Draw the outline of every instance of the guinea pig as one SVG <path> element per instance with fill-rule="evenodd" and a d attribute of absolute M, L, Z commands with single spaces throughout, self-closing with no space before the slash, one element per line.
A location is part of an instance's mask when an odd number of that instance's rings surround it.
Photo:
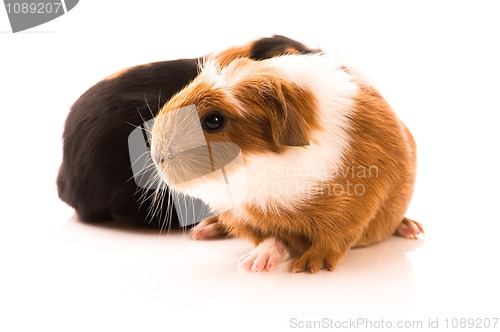
<path fill-rule="evenodd" d="M 129 68 L 108 77 L 88 89 L 73 105 L 66 120 L 63 136 L 63 156 L 57 179 L 57 186 L 60 199 L 72 206 L 81 220 L 91 222 L 100 222 L 117 219 L 126 221 L 139 226 L 158 227 L 175 227 L 179 226 L 176 210 L 167 204 L 151 215 L 150 207 L 152 203 L 154 190 L 141 189 L 134 182 L 127 142 L 128 135 L 137 127 L 156 116 L 160 108 L 172 95 L 180 90 L 198 75 L 200 58 L 150 63 Z M 245 57 L 260 60 L 287 53 L 310 53 L 315 51 L 296 41 L 283 36 L 274 36 L 254 41 L 239 47 L 233 47 L 215 55 L 222 68 L 236 58 Z"/>
<path fill-rule="evenodd" d="M 416 149 L 413 137 L 378 91 L 348 69 L 336 56 L 320 53 L 307 55 L 285 55 L 258 62 L 245 58 L 235 60 L 222 69 L 215 60 L 207 60 L 200 74 L 162 107 L 152 129 L 152 158 L 169 189 L 204 200 L 217 215 L 203 221 L 193 228 L 191 238 L 202 239 L 226 233 L 232 236 L 248 238 L 255 243 L 255 248 L 241 258 L 239 262 L 242 268 L 251 271 L 269 271 L 281 262 L 293 257 L 292 272 L 332 270 L 340 263 L 350 248 L 366 246 L 385 240 L 395 233 L 412 238 L 424 233 L 420 224 L 404 216 L 412 195 L 416 173 Z"/>

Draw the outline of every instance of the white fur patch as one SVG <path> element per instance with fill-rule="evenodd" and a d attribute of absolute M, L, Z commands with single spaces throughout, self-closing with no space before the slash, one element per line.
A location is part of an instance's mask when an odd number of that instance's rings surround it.
<path fill-rule="evenodd" d="M 353 99 L 358 91 L 358 87 L 349 74 L 339 69 L 341 65 L 335 58 L 325 55 L 302 55 L 298 56 L 290 55 L 271 59 L 267 62 L 280 71 L 293 82 L 313 92 L 318 102 L 319 122 L 323 128 L 312 133 L 310 145 L 303 147 L 291 147 L 282 154 L 269 153 L 252 156 L 246 156 L 249 191 L 248 201 L 265 210 L 277 205 L 293 211 L 303 201 L 311 197 L 321 182 L 330 180 L 343 163 L 343 156 L 350 147 L 350 138 L 349 134 L 350 126 L 349 117 L 353 111 Z"/>
<path fill-rule="evenodd" d="M 198 64 L 200 70 L 201 70 L 197 80 L 203 79 L 205 82 L 209 83 L 216 84 L 220 79 L 221 68 L 219 62 L 215 58 L 209 57 L 204 57 Z"/>
<path fill-rule="evenodd" d="M 239 206 L 248 199 L 248 177 L 246 173 L 246 168 L 240 153 L 232 162 L 222 168 L 212 173 L 188 182 L 184 183 L 182 187 L 173 187 L 174 190 L 180 190 L 191 196 L 200 198 L 209 205 L 212 210 L 220 213 Z"/>
<path fill-rule="evenodd" d="M 245 170 L 232 169 L 228 168 L 228 173 L 240 174 L 244 172 L 246 179 L 242 184 L 249 190 L 244 202 L 257 206 L 264 210 L 273 210 L 280 207 L 293 210 L 312 195 L 321 183 L 330 180 L 344 162 L 343 156 L 350 147 L 350 123 L 349 118 L 353 112 L 353 100 L 359 89 L 350 74 L 340 69 L 341 64 L 335 57 L 322 54 L 313 55 L 290 55 L 277 57 L 262 61 L 262 64 L 276 69 L 287 79 L 312 92 L 317 101 L 319 122 L 323 129 L 314 131 L 311 135 L 310 145 L 303 147 L 290 147 L 283 153 L 279 154 L 270 152 L 243 156 L 245 163 Z M 222 181 L 197 182 L 196 186 L 190 187 L 186 192 L 205 201 L 216 211 L 220 212 L 234 208 L 234 201 L 224 194 L 226 184 Z M 246 68 L 235 71 L 231 65 L 221 70 L 210 63 L 204 70 L 206 77 L 217 86 L 224 86 L 251 74 Z M 235 182 L 230 184 L 232 188 L 238 188 L 242 176 L 233 176 Z M 244 218 L 244 207 L 234 209 Z"/>

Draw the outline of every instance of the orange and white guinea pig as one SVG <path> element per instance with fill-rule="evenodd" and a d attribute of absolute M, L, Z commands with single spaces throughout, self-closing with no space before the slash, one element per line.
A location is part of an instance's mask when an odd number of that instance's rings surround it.
<path fill-rule="evenodd" d="M 203 199 L 217 215 L 203 221 L 192 230 L 191 238 L 202 239 L 223 234 L 251 239 L 257 246 L 239 260 L 241 267 L 251 271 L 268 271 L 292 257 L 291 272 L 333 270 L 351 248 L 371 245 L 396 234 L 412 239 L 423 233 L 421 225 L 404 216 L 412 195 L 416 172 L 416 153 L 414 138 L 380 94 L 333 55 L 318 53 L 306 55 L 297 54 L 280 56 L 258 62 L 247 58 L 236 59 L 222 69 L 216 61 L 207 60 L 202 66 L 201 74 L 163 106 L 152 130 L 152 157 L 170 189 Z M 212 158 L 210 147 L 221 143 L 227 143 L 240 149 L 241 162 L 229 162 L 218 174 Z M 196 158 L 183 156 L 185 151 L 200 151 L 208 148 L 213 172 L 206 176 L 200 176 Z M 170 113 L 188 110 L 191 104 L 200 122 L 193 127 L 191 135 L 182 122 L 186 117 L 168 117 Z M 230 199 L 224 194 L 232 175 L 232 188 L 245 188 L 243 197 L 240 192 L 237 200 Z M 197 136 L 201 131 L 207 146 L 197 150 L 188 137 Z M 184 126 L 182 140 L 174 140 L 175 132 Z"/>

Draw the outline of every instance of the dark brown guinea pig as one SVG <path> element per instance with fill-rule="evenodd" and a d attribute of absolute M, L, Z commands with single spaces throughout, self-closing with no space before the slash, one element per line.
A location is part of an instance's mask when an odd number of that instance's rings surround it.
<path fill-rule="evenodd" d="M 144 226 L 156 228 L 179 227 L 179 222 L 175 209 L 169 204 L 164 204 L 152 215 L 150 210 L 154 190 L 141 189 L 135 183 L 130 161 L 127 140 L 132 130 L 154 117 L 165 103 L 198 75 L 200 58 L 158 62 L 132 67 L 110 76 L 97 83 L 85 92 L 72 106 L 66 121 L 63 136 L 63 158 L 57 180 L 58 193 L 61 200 L 73 207 L 81 220 L 89 222 L 102 222 L 112 220 L 123 220 L 138 226 Z M 274 36 L 254 41 L 243 46 L 231 48 L 214 56 L 223 67 L 235 59 L 245 57 L 260 60 L 288 53 L 312 53 L 317 52 L 300 43 L 283 36 Z"/>

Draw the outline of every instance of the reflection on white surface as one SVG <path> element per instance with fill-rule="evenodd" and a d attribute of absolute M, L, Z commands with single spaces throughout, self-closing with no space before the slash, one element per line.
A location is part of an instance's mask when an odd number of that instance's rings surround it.
<path fill-rule="evenodd" d="M 476 272 L 463 268 L 461 276 L 453 262 L 464 256 L 462 251 L 441 244 L 432 233 L 428 239 L 416 241 L 395 237 L 371 247 L 351 250 L 334 272 L 304 273 L 295 274 L 288 272 L 288 262 L 269 273 L 254 273 L 241 270 L 237 265 L 238 258 L 253 247 L 243 239 L 225 239 L 209 241 L 192 241 L 186 232 L 180 231 L 160 233 L 156 231 L 130 228 L 117 222 L 99 225 L 89 225 L 71 218 L 58 226 L 39 228 L 35 234 L 30 234 L 24 243 L 16 243 L 11 249 L 25 248 L 8 259 L 9 272 L 4 283 L 3 299 L 8 298 L 9 319 L 24 331 L 36 329 L 39 325 L 48 326 L 58 331 L 119 330 L 133 331 L 138 330 L 165 331 L 175 327 L 186 331 L 216 326 L 223 330 L 246 330 L 269 328 L 279 331 L 291 329 L 291 320 L 304 322 L 328 319 L 423 320 L 449 315 L 486 314 L 488 309 L 474 302 L 483 297 L 486 291 L 499 292 L 489 287 L 498 275 L 498 271 L 479 282 L 470 283 Z M 459 257 L 449 257 L 449 264 L 441 258 L 449 253 Z M 491 305 L 498 302 L 498 298 L 491 298 Z"/>
<path fill-rule="evenodd" d="M 185 324 L 186 328 L 192 325 L 201 327 L 208 323 L 229 327 L 232 323 L 258 327 L 265 323 L 278 328 L 286 328 L 291 317 L 318 319 L 325 317 L 350 317 L 354 314 L 399 316 L 412 314 L 415 308 L 415 282 L 411 265 L 406 252 L 419 249 L 421 242 L 395 238 L 370 248 L 352 250 L 334 273 L 322 272 L 313 275 L 307 273 L 295 274 L 288 272 L 286 263 L 271 273 L 253 273 L 240 270 L 236 263 L 238 258 L 252 247 L 245 240 L 231 239 L 212 241 L 191 241 L 185 232 L 173 232 L 161 235 L 157 232 L 113 227 L 118 225 L 91 226 L 72 219 L 61 226 L 56 236 L 30 255 L 26 262 L 19 267 L 24 284 L 19 291 L 19 305 L 32 312 L 41 320 L 54 320 L 54 326 L 73 328 L 74 320 L 86 316 L 93 319 L 80 322 L 82 331 L 98 322 L 116 327 L 129 327 L 131 320 L 139 328 L 141 324 L 155 323 L 165 327 Z M 134 319 L 134 312 L 141 312 L 141 320 Z M 30 326 L 34 321 L 23 321 Z"/>

